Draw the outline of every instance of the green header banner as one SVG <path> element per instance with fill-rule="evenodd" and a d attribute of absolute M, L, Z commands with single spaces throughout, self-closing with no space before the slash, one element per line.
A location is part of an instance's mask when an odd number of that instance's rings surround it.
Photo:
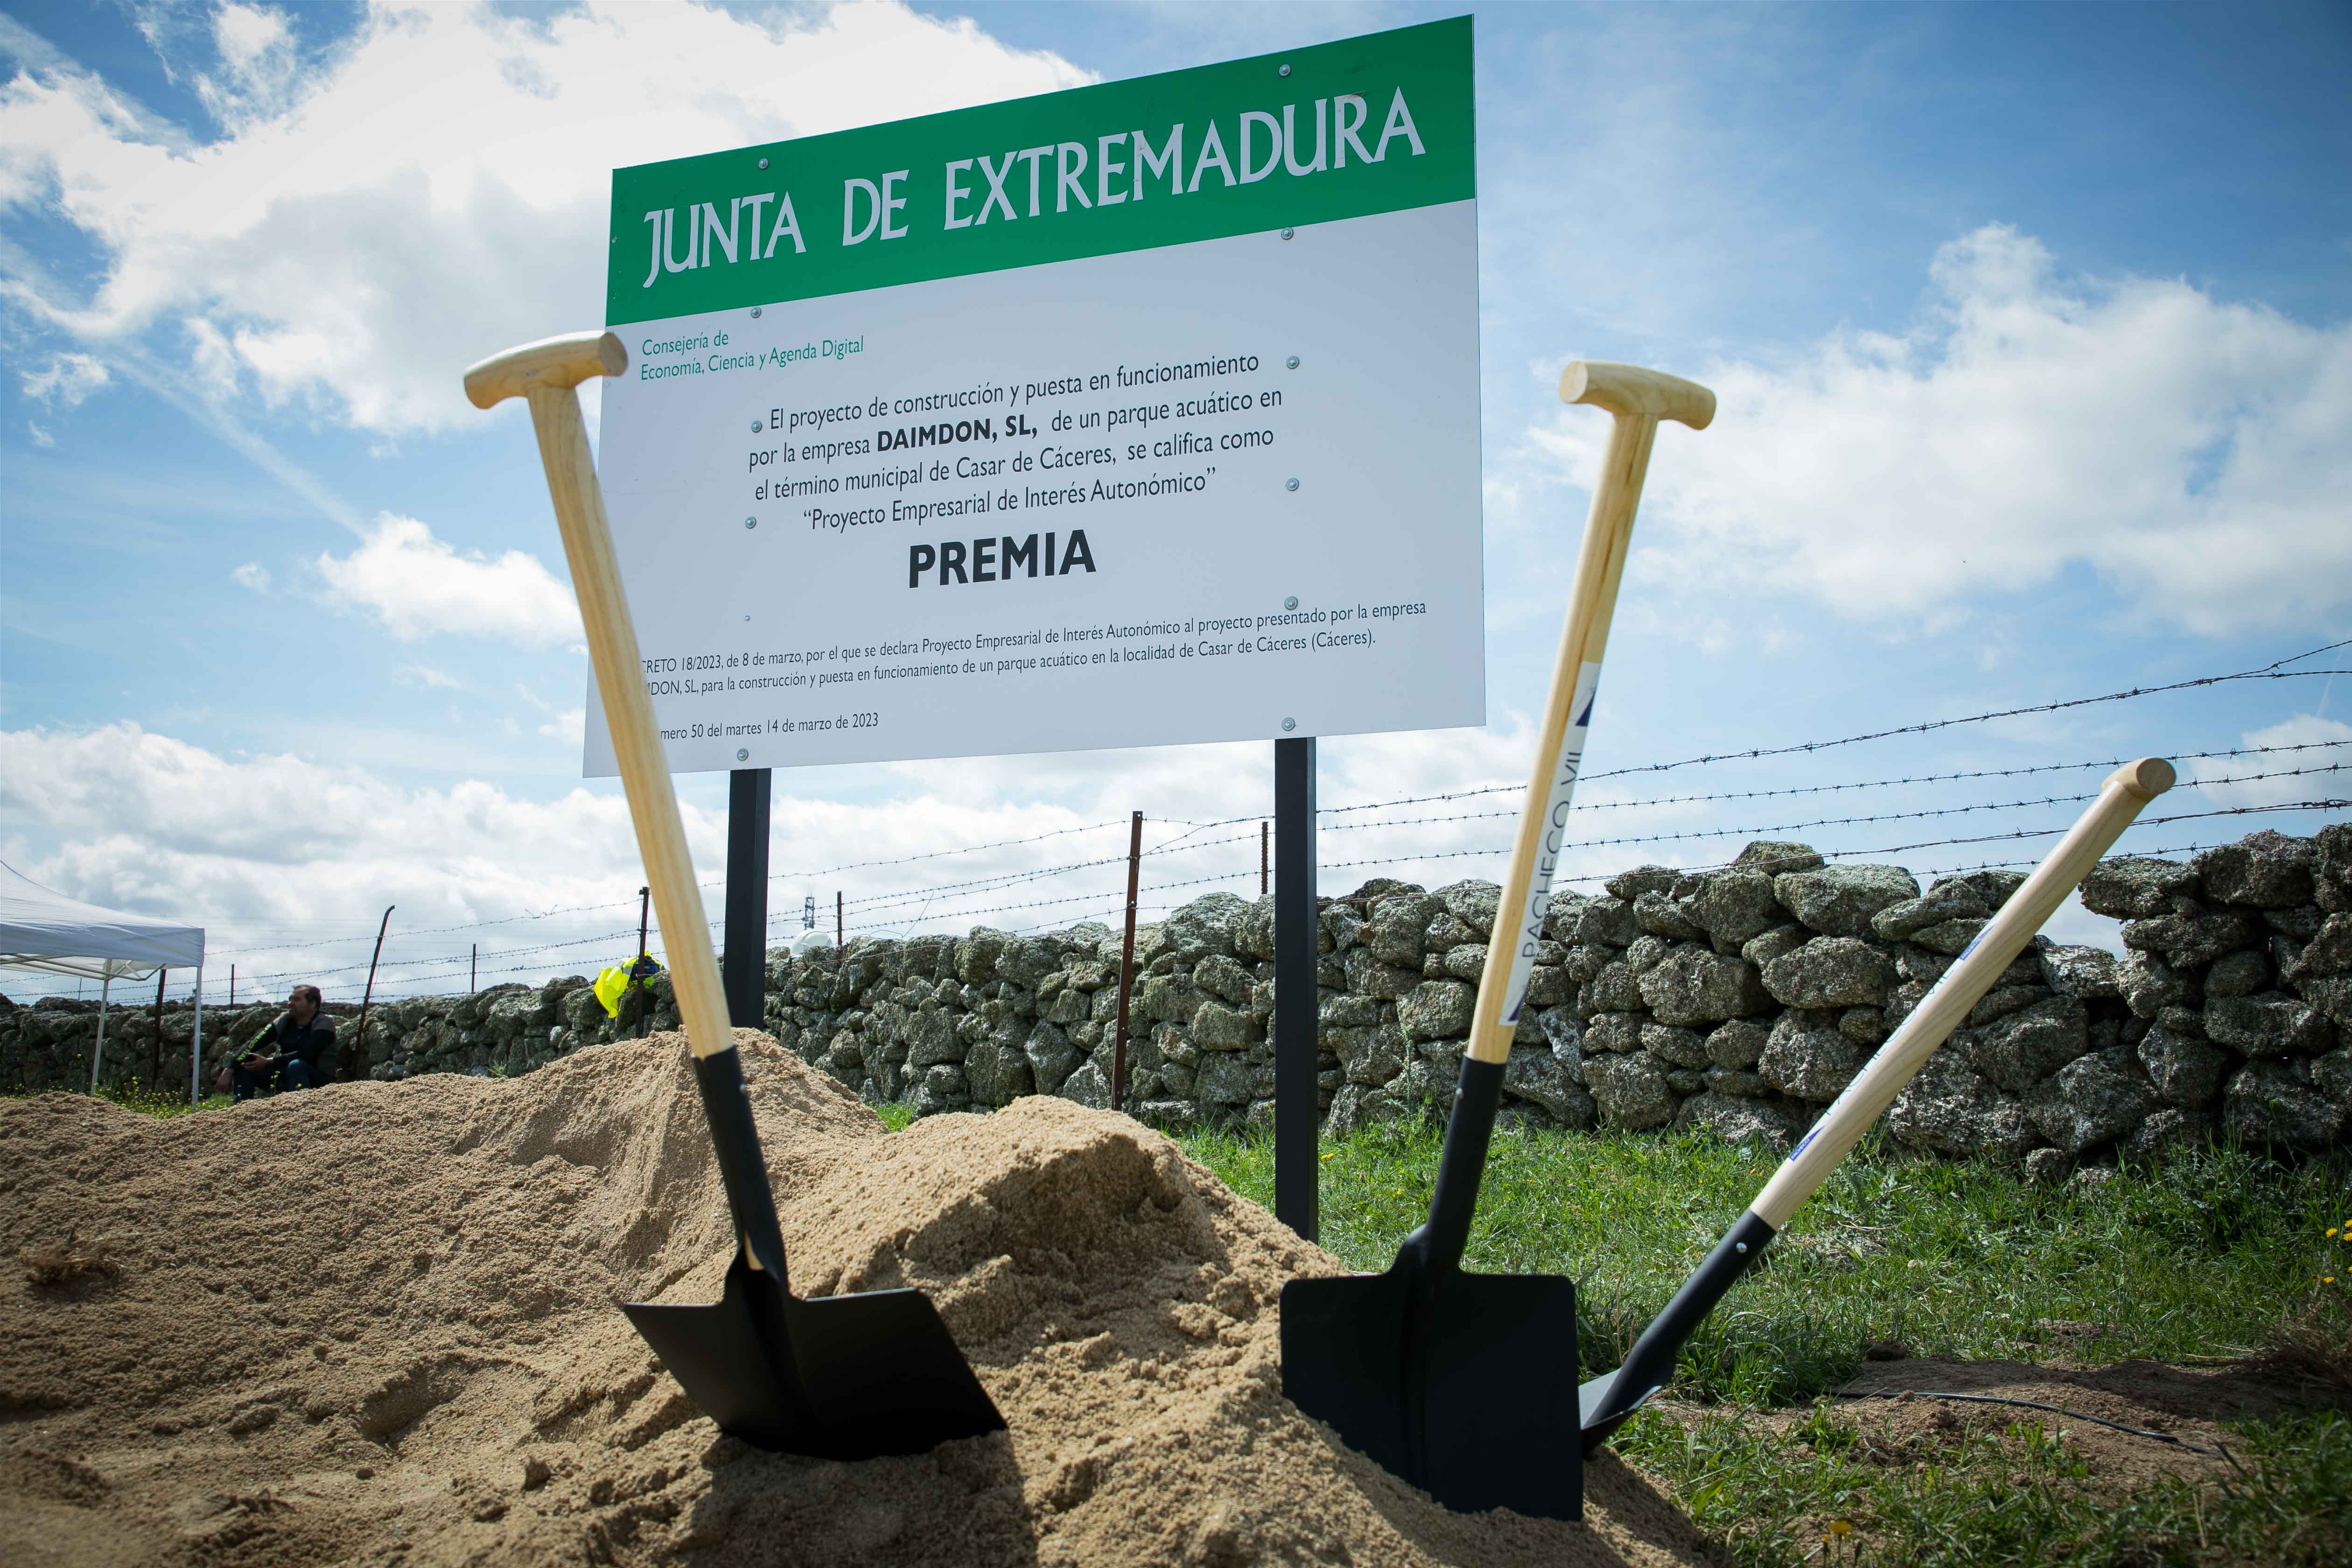
<path fill-rule="evenodd" d="M 1193 242 L 1466 200 L 1475 196 L 1471 20 L 1464 16 L 1307 48 L 614 172 L 606 323 L 624 324 Z"/>

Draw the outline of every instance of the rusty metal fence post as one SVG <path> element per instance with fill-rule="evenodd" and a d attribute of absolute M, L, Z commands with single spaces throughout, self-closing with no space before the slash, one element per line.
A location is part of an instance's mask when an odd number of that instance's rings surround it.
<path fill-rule="evenodd" d="M 1123 1110 L 1138 898 L 1142 813 L 1132 812 L 1123 938 L 1119 978 L 1110 1105 L 1115 1111 Z"/>

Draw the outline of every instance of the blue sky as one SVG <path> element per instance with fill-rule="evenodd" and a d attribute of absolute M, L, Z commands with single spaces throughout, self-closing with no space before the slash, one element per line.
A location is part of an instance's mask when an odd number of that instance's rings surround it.
<path fill-rule="evenodd" d="M 345 991 L 388 902 L 394 986 L 427 985 L 474 942 L 526 979 L 615 961 L 639 877 L 615 784 L 578 776 L 584 662 L 534 454 L 520 411 L 471 411 L 457 373 L 483 352 L 600 318 L 603 206 L 609 167 L 1310 43 L 1459 12 L 1459 6 L 1032 5 L 699 9 L 116 5 L 9 7 L 0 37 L 0 858 L 76 897 L 205 921 L 219 963 Z M 1707 380 L 1724 398 L 1713 429 L 1661 436 L 1588 759 L 1596 773 L 2249 669 L 2352 634 L 2351 21 L 2343 7 L 1506 5 L 1477 16 L 1489 726 L 1323 743 L 1327 807 L 1481 788 L 1524 776 L 1604 418 L 1557 405 L 1558 371 L 1573 357 L 1627 359 Z M 2254 747 L 2302 747 L 2196 762 L 2150 816 L 2340 797 L 2352 752 L 2352 719 L 2326 678 L 2248 681 L 1773 759 L 1595 782 L 1581 797 L 1591 837 L 1639 837 L 1931 810 L 1953 815 L 1787 831 L 1832 850 L 1878 850 L 1920 871 L 2032 857 L 2048 837 L 1961 845 L 1932 841 L 2060 826 L 2079 795 L 2095 769 L 1745 799 L 1661 800 Z M 779 773 L 773 860 L 787 874 L 1109 823 L 1033 844 L 776 881 L 778 916 L 841 888 L 871 930 L 1107 914 L 1118 868 L 1033 874 L 1121 852 L 1129 809 L 1190 838 L 1146 868 L 1161 907 L 1214 885 L 1255 893 L 1255 822 L 1272 804 L 1267 748 L 1237 745 Z M 1325 892 L 1380 870 L 1431 882 L 1499 872 L 1510 795 L 1327 818 Z M 2326 820 L 2302 810 L 2147 826 L 2126 845 L 2164 849 Z M 1578 870 L 1726 858 L 1737 836 L 1593 847 Z M 720 873 L 726 784 L 714 773 L 678 780 L 703 877 Z M 2060 934 L 2112 942 L 2112 929 L 2075 910 Z"/>

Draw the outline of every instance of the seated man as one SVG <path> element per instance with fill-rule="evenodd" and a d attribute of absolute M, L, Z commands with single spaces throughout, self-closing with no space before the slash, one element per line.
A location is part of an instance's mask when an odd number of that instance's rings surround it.
<path fill-rule="evenodd" d="M 317 986 L 297 984 L 290 993 L 288 1012 L 276 1020 L 264 1037 L 270 1047 L 267 1055 L 254 1049 L 234 1064 L 231 1074 L 231 1090 L 234 1100 L 244 1101 L 265 1090 L 305 1089 L 329 1081 L 334 1073 L 336 1047 L 333 1022 L 320 1012 L 321 994 Z"/>

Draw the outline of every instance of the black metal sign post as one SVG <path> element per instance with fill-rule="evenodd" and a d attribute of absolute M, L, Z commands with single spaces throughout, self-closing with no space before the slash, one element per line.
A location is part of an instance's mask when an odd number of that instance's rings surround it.
<path fill-rule="evenodd" d="M 1275 918 L 1276 1216 L 1310 1243 L 1318 1236 L 1319 1113 L 1317 1075 L 1318 1020 L 1316 847 L 1316 740 L 1306 738 L 1276 741 Z"/>
<path fill-rule="evenodd" d="M 762 1028 L 772 790 L 772 769 L 731 769 L 721 972 L 730 1024 L 739 1027 Z"/>

